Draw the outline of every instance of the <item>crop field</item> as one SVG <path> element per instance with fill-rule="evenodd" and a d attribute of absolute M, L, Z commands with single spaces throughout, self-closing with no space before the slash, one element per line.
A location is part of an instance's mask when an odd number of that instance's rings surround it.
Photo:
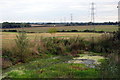
<path fill-rule="evenodd" d="M 57 27 L 58 26 L 55 27 L 58 31 L 67 30 L 76 30 L 80 31 L 87 30 L 93 30 L 93 26 L 65 26 Z M 6 29 L 3 30 L 19 30 L 17 31 L 25 30 L 27 32 L 48 32 L 49 28 L 50 29 L 54 27 L 30 27 L 32 28 L 22 28 L 24 29 L 20 28 L 16 28 Z M 118 30 L 118 26 L 112 25 L 97 25 L 99 26 L 95 26 L 95 30 L 97 31 L 101 31 L 112 32 Z"/>
<path fill-rule="evenodd" d="M 46 33 L 50 30 L 49 29 L 55 28 L 53 27 L 32 27 L 30 28 L 18 28 L 2 29 L 3 30 L 16 30 L 21 31 L 23 30 L 27 32 L 37 32 L 35 33 L 27 33 L 28 39 L 32 41 L 36 39 L 40 39 L 42 37 L 51 37 L 66 38 L 78 36 L 86 40 L 88 40 L 92 38 L 92 37 L 96 37 L 96 40 L 98 36 L 99 37 L 103 34 L 105 33 L 94 33 L 84 32 L 86 33 L 82 32 L 63 32 L 59 33 L 61 32 L 58 33 L 58 32 L 54 34 Z M 2 40 L 2 44 L 5 45 L 6 45 L 10 44 L 14 42 L 14 39 L 16 39 L 16 35 L 18 35 L 18 33 L 14 32 L 2 32 L 2 38 L 1 36 L 0 40 Z M 86 30 L 91 30 L 93 29 L 92 26 L 62 26 L 64 27 L 60 26 L 62 27 L 55 27 L 58 31 L 67 30 L 77 30 L 81 31 Z M 98 31 L 107 31 L 112 32 L 118 30 L 118 26 L 112 26 L 104 25 L 106 26 L 100 25 L 99 26 L 95 26 L 97 32 Z M 41 33 L 36 33 L 39 32 Z"/>
<path fill-rule="evenodd" d="M 72 33 L 68 32 L 70 33 L 57 33 L 53 34 L 47 33 L 27 33 L 28 39 L 32 41 L 32 40 L 39 39 L 42 37 L 53 37 L 64 38 L 75 37 L 76 36 L 77 37 L 78 36 L 82 38 L 83 39 L 89 40 L 90 39 L 93 37 L 97 37 L 96 38 L 101 36 L 101 35 L 105 33 L 82 33 L 84 32 L 78 33 Z M 12 42 L 14 42 L 15 38 L 16 40 L 16 35 L 18 35 L 18 33 L 12 32 L 2 32 L 2 38 L 1 36 L 2 40 L 2 43 L 3 45 L 8 44 Z"/>
<path fill-rule="evenodd" d="M 96 38 L 101 36 L 103 33 L 90 33 L 86 32 L 88 33 L 78 32 L 70 32 L 64 33 L 66 32 L 52 34 L 48 33 L 45 33 L 49 31 L 47 30 L 54 28 L 52 27 L 32 27 L 30 28 L 17 28 L 3 29 L 1 30 L 16 30 L 20 31 L 25 30 L 27 32 L 42 32 L 40 33 L 27 33 L 27 35 L 30 40 L 39 39 L 41 37 L 53 37 L 53 36 L 55 37 L 64 38 L 78 36 L 82 38 L 87 39 L 87 40 L 93 37 L 97 37 Z M 3 45 L 6 44 L 10 43 L 14 41 L 15 38 L 16 40 L 16 35 L 19 33 L 13 32 L 2 32 L 2 37 L 0 39 L 2 41 Z M 81 31 L 85 30 L 89 29 L 87 30 L 92 30 L 92 26 L 66 26 L 62 27 L 57 27 L 55 28 L 59 31 L 66 30 L 77 30 Z M 112 32 L 118 30 L 118 26 L 105 26 L 107 25 L 103 26 L 99 25 L 100 26 L 95 26 L 97 32 L 98 31 L 107 31 Z"/>

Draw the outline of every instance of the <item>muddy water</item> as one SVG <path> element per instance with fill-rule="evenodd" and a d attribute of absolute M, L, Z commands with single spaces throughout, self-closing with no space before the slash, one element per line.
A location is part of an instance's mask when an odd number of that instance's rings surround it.
<path fill-rule="evenodd" d="M 73 63 L 84 64 L 88 67 L 91 68 L 95 68 L 97 64 L 98 66 L 100 64 L 99 60 L 102 59 L 106 59 L 104 57 L 100 56 L 96 56 L 84 55 L 84 56 L 73 58 L 74 59 L 67 62 L 69 63 Z"/>

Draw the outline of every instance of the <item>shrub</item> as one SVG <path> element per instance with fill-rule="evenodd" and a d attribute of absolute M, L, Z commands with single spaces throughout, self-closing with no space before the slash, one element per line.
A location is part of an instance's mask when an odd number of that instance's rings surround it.
<path fill-rule="evenodd" d="M 29 56 L 29 41 L 27 37 L 26 33 L 22 32 L 23 33 L 19 33 L 19 35 L 15 36 L 18 38 L 16 39 L 15 40 L 16 44 L 15 49 L 14 55 L 15 55 L 17 59 L 18 57 L 19 62 L 24 62 L 28 59 L 26 58 L 29 58 L 28 54 Z"/>
<path fill-rule="evenodd" d="M 12 56 L 12 51 L 10 49 L 3 47 L 2 48 L 2 57 L 5 59 L 12 60 L 13 58 L 12 59 L 13 54 Z"/>
<path fill-rule="evenodd" d="M 89 45 L 89 50 L 96 52 L 109 53 L 111 53 L 111 51 L 113 48 L 113 39 L 112 41 L 113 37 L 113 34 L 104 34 L 96 41 L 94 37 L 94 39 L 92 38 Z"/>
<path fill-rule="evenodd" d="M 85 44 L 83 40 L 81 38 L 77 37 L 76 38 L 74 37 L 75 38 L 65 39 L 61 39 L 53 37 L 54 38 L 45 38 L 41 40 L 41 44 L 39 50 L 39 52 L 48 53 L 58 55 L 66 55 L 67 52 L 68 55 L 71 54 L 69 55 L 74 54 L 72 55 L 80 53 L 80 50 L 85 50 Z"/>
<path fill-rule="evenodd" d="M 69 42 L 65 43 L 68 51 L 71 52 L 71 51 L 84 50 L 85 48 L 85 44 L 83 40 L 84 39 L 82 39 L 79 37 L 75 37 L 68 39 L 68 41 Z"/>
<path fill-rule="evenodd" d="M 46 53 L 57 54 L 55 55 L 63 53 L 64 51 L 62 47 L 63 47 L 59 39 L 57 38 L 53 38 L 55 37 L 51 38 L 45 38 L 41 40 L 42 42 L 41 46 L 40 44 L 41 47 L 40 52 Z"/>
<path fill-rule="evenodd" d="M 113 37 L 108 41 L 107 40 L 105 44 L 110 44 L 109 47 L 109 51 L 110 49 L 111 53 L 107 55 L 107 57 L 108 59 L 104 62 L 101 64 L 100 69 L 102 77 L 103 78 L 120 78 L 119 74 L 120 76 L 120 37 L 119 39 L 120 33 L 120 29 L 119 31 L 115 33 Z"/>
<path fill-rule="evenodd" d="M 115 54 L 117 53 L 113 53 L 108 56 L 107 60 L 106 60 L 103 62 L 102 63 L 99 67 L 99 69 L 101 73 L 101 77 L 104 78 L 120 78 L 119 74 L 120 76 L 120 62 L 117 60 L 116 59 L 117 56 L 120 60 L 120 55 Z"/>
<path fill-rule="evenodd" d="M 48 33 L 53 34 L 54 34 L 58 31 L 57 30 L 56 28 L 50 28 L 48 31 Z"/>
<path fill-rule="evenodd" d="M 13 52 L 9 49 L 4 47 L 2 47 L 2 68 L 4 69 L 9 67 L 12 66 L 12 62 L 10 62 L 14 60 L 12 53 Z"/>
<path fill-rule="evenodd" d="M 6 68 L 11 66 L 12 63 L 14 65 L 19 63 L 23 63 L 27 62 L 36 57 L 39 57 L 37 53 L 37 56 L 35 52 L 34 53 L 34 48 L 32 48 L 36 45 L 31 42 L 32 43 L 30 43 L 27 37 L 27 34 L 23 32 L 19 33 L 16 37 L 18 38 L 16 39 L 15 40 L 16 44 L 14 45 L 9 46 L 11 47 L 2 47 L 2 52 L 3 64 L 3 68 Z"/>

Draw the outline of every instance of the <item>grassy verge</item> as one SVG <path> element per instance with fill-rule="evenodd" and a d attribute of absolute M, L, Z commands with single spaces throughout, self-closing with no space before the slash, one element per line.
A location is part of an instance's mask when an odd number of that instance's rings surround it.
<path fill-rule="evenodd" d="M 84 64 L 78 64 L 68 63 L 64 63 L 64 62 L 69 60 L 72 58 L 69 56 L 59 56 L 55 57 L 46 59 L 38 59 L 29 63 L 20 65 L 15 67 L 12 69 L 11 69 L 5 73 L 5 77 L 12 78 L 99 78 L 99 71 L 96 69 L 91 68 L 87 68 Z"/>

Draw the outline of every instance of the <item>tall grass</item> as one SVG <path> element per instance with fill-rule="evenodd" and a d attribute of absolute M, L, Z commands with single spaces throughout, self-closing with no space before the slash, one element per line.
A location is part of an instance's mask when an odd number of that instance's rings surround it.
<path fill-rule="evenodd" d="M 51 38 L 47 38 L 41 39 L 41 43 L 40 48 L 42 49 L 39 49 L 39 52 L 42 52 L 46 54 L 51 53 L 49 54 L 62 55 L 75 55 L 81 52 L 78 51 L 83 50 L 85 49 L 85 45 L 83 40 L 79 37 L 76 37 L 68 39 L 61 39 L 53 37 Z"/>
<path fill-rule="evenodd" d="M 23 33 L 19 33 L 16 37 L 18 38 L 16 39 L 15 40 L 16 44 L 15 48 L 16 50 L 14 54 L 17 56 L 17 59 L 18 57 L 20 62 L 25 62 L 26 60 L 27 55 L 28 57 L 29 51 L 29 41 L 27 37 L 26 33 L 22 32 Z"/>
<path fill-rule="evenodd" d="M 116 32 L 111 40 L 105 43 L 108 44 L 108 43 L 111 45 L 109 46 L 111 53 L 107 54 L 107 60 L 102 63 L 100 67 L 100 71 L 101 71 L 102 78 L 120 78 L 120 31 Z M 108 42 L 112 42 L 110 43 Z"/>

